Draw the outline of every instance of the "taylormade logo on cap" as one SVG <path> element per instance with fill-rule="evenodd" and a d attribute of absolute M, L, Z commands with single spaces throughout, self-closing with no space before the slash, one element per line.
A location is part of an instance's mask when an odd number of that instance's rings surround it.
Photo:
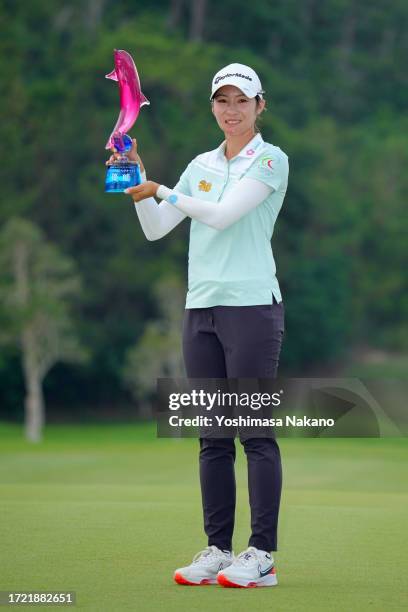
<path fill-rule="evenodd" d="M 211 100 L 219 88 L 225 85 L 233 85 L 242 91 L 247 97 L 252 98 L 256 96 L 262 97 L 263 92 L 261 83 L 259 78 L 255 71 L 248 66 L 236 63 L 226 66 L 217 72 L 213 79 L 212 83 Z"/>
<path fill-rule="evenodd" d="M 241 77 L 249 80 L 252 81 L 252 79 L 250 76 L 238 73 L 227 73 L 227 74 L 216 77 L 214 81 L 214 84 L 218 84 L 219 81 L 224 79 L 228 77 Z"/>

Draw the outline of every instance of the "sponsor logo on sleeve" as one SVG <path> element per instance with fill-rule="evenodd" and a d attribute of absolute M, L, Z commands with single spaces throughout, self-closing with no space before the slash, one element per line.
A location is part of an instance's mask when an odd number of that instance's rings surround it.
<path fill-rule="evenodd" d="M 273 170 L 273 165 L 274 161 L 271 157 L 267 156 L 263 156 L 260 161 L 260 166 L 263 168 Z"/>

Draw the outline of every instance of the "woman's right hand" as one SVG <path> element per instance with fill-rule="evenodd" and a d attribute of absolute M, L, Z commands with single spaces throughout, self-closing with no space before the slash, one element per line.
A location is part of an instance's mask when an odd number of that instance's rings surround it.
<path fill-rule="evenodd" d="M 136 138 L 132 138 L 132 147 L 130 151 L 126 152 L 126 156 L 130 161 L 134 161 L 140 164 L 140 168 L 143 173 L 144 169 L 143 163 L 137 151 L 137 142 Z M 114 164 L 123 154 L 119 153 L 115 147 L 111 147 L 112 154 L 106 162 L 107 166 Z"/>

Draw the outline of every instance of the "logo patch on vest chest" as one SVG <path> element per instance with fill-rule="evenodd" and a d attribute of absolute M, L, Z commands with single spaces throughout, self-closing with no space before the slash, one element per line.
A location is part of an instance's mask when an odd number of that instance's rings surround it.
<path fill-rule="evenodd" d="M 210 191 L 212 187 L 212 183 L 206 182 L 205 180 L 201 180 L 198 185 L 198 189 L 201 191 L 208 192 Z"/>

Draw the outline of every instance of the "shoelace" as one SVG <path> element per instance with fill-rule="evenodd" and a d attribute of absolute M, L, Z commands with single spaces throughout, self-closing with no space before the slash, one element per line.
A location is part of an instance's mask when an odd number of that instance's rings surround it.
<path fill-rule="evenodd" d="M 235 560 L 235 564 L 240 565 L 246 566 L 250 564 L 253 560 L 258 558 L 257 555 L 256 550 L 252 547 L 248 547 L 248 548 L 237 556 Z"/>
<path fill-rule="evenodd" d="M 195 563 L 199 561 L 204 561 L 204 563 L 209 563 L 213 560 L 214 556 L 219 558 L 220 554 L 220 550 L 215 546 L 213 544 L 212 546 L 208 546 L 203 550 L 199 552 L 195 555 L 193 559 L 193 563 Z"/>

